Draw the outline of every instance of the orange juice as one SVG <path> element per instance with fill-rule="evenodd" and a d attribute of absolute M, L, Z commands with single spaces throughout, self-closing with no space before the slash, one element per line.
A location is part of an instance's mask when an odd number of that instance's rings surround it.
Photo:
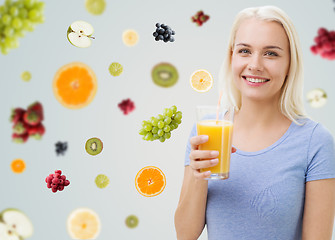
<path fill-rule="evenodd" d="M 217 165 L 209 168 L 201 169 L 202 172 L 210 170 L 212 174 L 219 174 L 225 176 L 224 178 L 228 178 L 229 171 L 231 150 L 232 144 L 232 140 L 233 123 L 228 121 L 218 120 L 212 120 L 202 120 L 197 123 L 197 131 L 198 135 L 208 135 L 209 137 L 208 142 L 199 145 L 199 150 L 215 150 L 219 152 L 219 156 L 218 157 L 219 161 Z"/>

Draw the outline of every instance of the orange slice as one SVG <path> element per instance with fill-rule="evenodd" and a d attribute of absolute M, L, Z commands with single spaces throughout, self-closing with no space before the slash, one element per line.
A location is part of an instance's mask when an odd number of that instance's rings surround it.
<path fill-rule="evenodd" d="M 146 197 L 151 197 L 159 195 L 164 189 L 166 185 L 166 178 L 163 172 L 158 168 L 154 166 L 149 166 L 142 168 L 137 174 L 135 178 L 135 185 L 138 192 L 142 195 Z"/>
<path fill-rule="evenodd" d="M 123 32 L 122 39 L 125 45 L 131 47 L 129 46 L 133 46 L 136 45 L 139 39 L 139 35 L 138 34 L 135 30 L 129 29 L 130 30 L 126 30 Z"/>
<path fill-rule="evenodd" d="M 99 234 L 101 229 L 101 225 L 100 220 L 97 214 L 92 210 L 88 208 L 79 208 L 71 212 L 67 220 L 67 228 L 68 232 L 72 239 L 95 239 L 97 238 Z"/>
<path fill-rule="evenodd" d="M 53 82 L 53 91 L 56 98 L 64 107 L 71 109 L 77 109 L 82 108 L 88 105 L 94 99 L 97 89 L 97 81 L 96 76 L 94 72 L 90 67 L 83 63 L 79 62 L 74 62 L 65 65 L 60 68 L 55 75 Z"/>
<path fill-rule="evenodd" d="M 210 90 L 212 88 L 213 84 L 213 78 L 211 74 L 206 70 L 202 69 L 199 69 L 192 73 L 191 77 L 190 78 L 190 82 L 192 89 L 193 89 L 198 92 L 206 92 Z"/>
<path fill-rule="evenodd" d="M 11 164 L 11 168 L 14 173 L 18 173 L 18 174 L 22 173 L 25 169 L 26 168 L 26 164 L 25 164 L 24 160 L 20 159 L 17 159 L 13 160 Z"/>

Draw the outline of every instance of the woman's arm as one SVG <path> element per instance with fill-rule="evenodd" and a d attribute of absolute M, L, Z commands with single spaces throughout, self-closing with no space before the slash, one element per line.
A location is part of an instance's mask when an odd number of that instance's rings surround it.
<path fill-rule="evenodd" d="M 202 233 L 205 223 L 205 217 L 207 198 L 208 182 L 203 178 L 209 177 L 211 172 L 200 172 L 200 169 L 215 166 L 218 162 L 218 160 L 207 160 L 212 159 L 218 156 L 218 151 L 211 152 L 213 151 L 198 150 L 198 145 L 208 141 L 208 136 L 195 136 L 190 139 L 191 151 L 189 156 L 190 160 L 190 165 L 185 167 L 184 174 L 184 178 L 179 201 L 175 214 L 175 227 L 178 240 L 196 240 Z"/>
<path fill-rule="evenodd" d="M 326 179 L 306 182 L 305 203 L 304 208 L 303 225 L 302 240 L 331 240 L 332 238 L 333 226 L 335 210 L 335 179 L 334 178 L 330 179 Z"/>

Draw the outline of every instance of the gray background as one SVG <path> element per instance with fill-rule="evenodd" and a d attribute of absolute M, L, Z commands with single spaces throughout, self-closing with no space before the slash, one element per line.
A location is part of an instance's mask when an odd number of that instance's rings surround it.
<path fill-rule="evenodd" d="M 101 16 L 94 16 L 85 11 L 84 0 L 47 0 L 45 12 L 46 22 L 37 26 L 35 31 L 20 39 L 20 47 L 5 55 L 0 55 L 0 101 L 2 110 L 0 121 L 0 144 L 4 152 L 0 162 L 0 211 L 9 207 L 21 208 L 31 219 L 36 229 L 32 239 L 69 239 L 66 229 L 66 220 L 69 213 L 77 207 L 90 207 L 100 215 L 102 230 L 98 239 L 176 239 L 173 218 L 178 201 L 183 175 L 184 154 L 188 136 L 195 119 L 195 106 L 202 104 L 216 104 L 218 97 L 217 81 L 219 69 L 224 57 L 229 32 L 235 15 L 246 6 L 275 5 L 283 9 L 292 19 L 299 34 L 304 55 L 305 77 L 305 93 L 317 87 L 325 89 L 328 95 L 328 102 L 323 108 L 313 109 L 305 101 L 306 109 L 311 118 L 322 123 L 335 135 L 334 95 L 334 61 L 329 61 L 313 55 L 309 50 L 320 26 L 334 31 L 335 5 L 332 0 L 313 1 L 283 0 L 237 0 L 233 1 L 213 0 L 171 1 L 153 0 L 138 1 L 133 0 L 107 1 L 107 8 Z M 87 107 L 77 110 L 66 109 L 55 99 L 52 89 L 52 80 L 60 66 L 75 61 L 85 62 L 95 71 L 98 81 L 98 89 L 94 100 Z M 30 138 L 27 143 L 20 145 L 11 142 L 11 125 L 8 120 L 11 108 L 25 107 L 38 99 L 44 106 L 46 133 L 40 142 Z M 142 121 L 162 112 L 163 108 L 175 105 L 183 112 L 182 124 L 172 132 L 172 138 L 163 143 L 143 141 L 138 133 Z M 157 166 L 165 173 L 167 180 L 166 188 L 160 195 L 150 198 L 142 197 L 134 187 L 134 178 L 141 168 L 150 165 Z M 67 41 L 66 32 L 69 25 L 76 20 L 85 20 L 93 25 L 96 38 L 90 48 L 82 49 L 74 47 Z M 171 62 L 179 71 L 179 81 L 174 87 L 165 89 L 154 85 L 151 79 L 151 68 L 159 62 Z M 213 89 L 206 93 L 198 93 L 192 90 L 189 84 L 189 78 L 192 72 L 200 68 L 208 69 L 212 74 L 215 82 Z M 64 191 L 53 194 L 44 181 L 45 177 L 56 169 L 61 169 L 72 183 Z M 156 22 L 168 24 L 176 32 L 175 43 L 156 42 L 152 35 Z M 94 136 L 99 137 L 104 142 L 104 151 L 93 158 L 85 152 L 84 145 L 87 139 Z M 125 29 L 135 29 L 141 38 L 135 47 L 128 47 L 123 44 L 121 36 Z M 126 117 L 117 106 L 120 101 L 130 97 L 135 103 L 137 109 Z M 23 174 L 13 174 L 10 169 L 10 164 L 15 157 L 25 159 L 27 167 Z M 199 9 L 210 15 L 210 19 L 200 28 L 189 20 Z M 124 71 L 120 77 L 112 77 L 108 71 L 109 64 L 115 61 L 124 65 Z M 95 186 L 94 179 L 101 172 L 111 179 L 108 188 L 100 189 Z M 54 144 L 58 141 L 68 141 L 69 148 L 64 156 L 56 156 Z M 140 222 L 136 229 L 128 229 L 123 221 L 130 214 L 138 215 Z M 32 74 L 31 82 L 22 82 L 19 74 L 28 69 Z M 205 232 L 200 239 L 206 239 Z M 1 6 L 5 0 L 0 0 Z"/>

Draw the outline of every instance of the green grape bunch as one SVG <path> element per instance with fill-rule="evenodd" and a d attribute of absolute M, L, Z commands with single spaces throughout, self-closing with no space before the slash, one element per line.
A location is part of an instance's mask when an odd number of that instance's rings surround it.
<path fill-rule="evenodd" d="M 178 128 L 178 127 L 181 122 L 182 116 L 182 112 L 178 111 L 177 112 L 177 108 L 174 104 L 174 106 L 167 108 L 164 109 L 163 114 L 160 114 L 156 117 L 151 117 L 150 120 L 142 122 L 142 127 L 138 133 L 144 137 L 141 138 L 147 141 L 160 140 L 158 141 L 163 142 L 171 137 L 171 131 Z"/>
<path fill-rule="evenodd" d="M 25 36 L 26 31 L 32 32 L 35 28 L 36 25 L 44 22 L 44 11 L 45 3 L 41 1 L 35 0 L 5 0 L 4 4 L 0 6 L 0 49 L 2 54 L 5 55 L 9 53 L 10 49 L 14 49 L 19 47 L 19 43 L 18 39 Z"/>

